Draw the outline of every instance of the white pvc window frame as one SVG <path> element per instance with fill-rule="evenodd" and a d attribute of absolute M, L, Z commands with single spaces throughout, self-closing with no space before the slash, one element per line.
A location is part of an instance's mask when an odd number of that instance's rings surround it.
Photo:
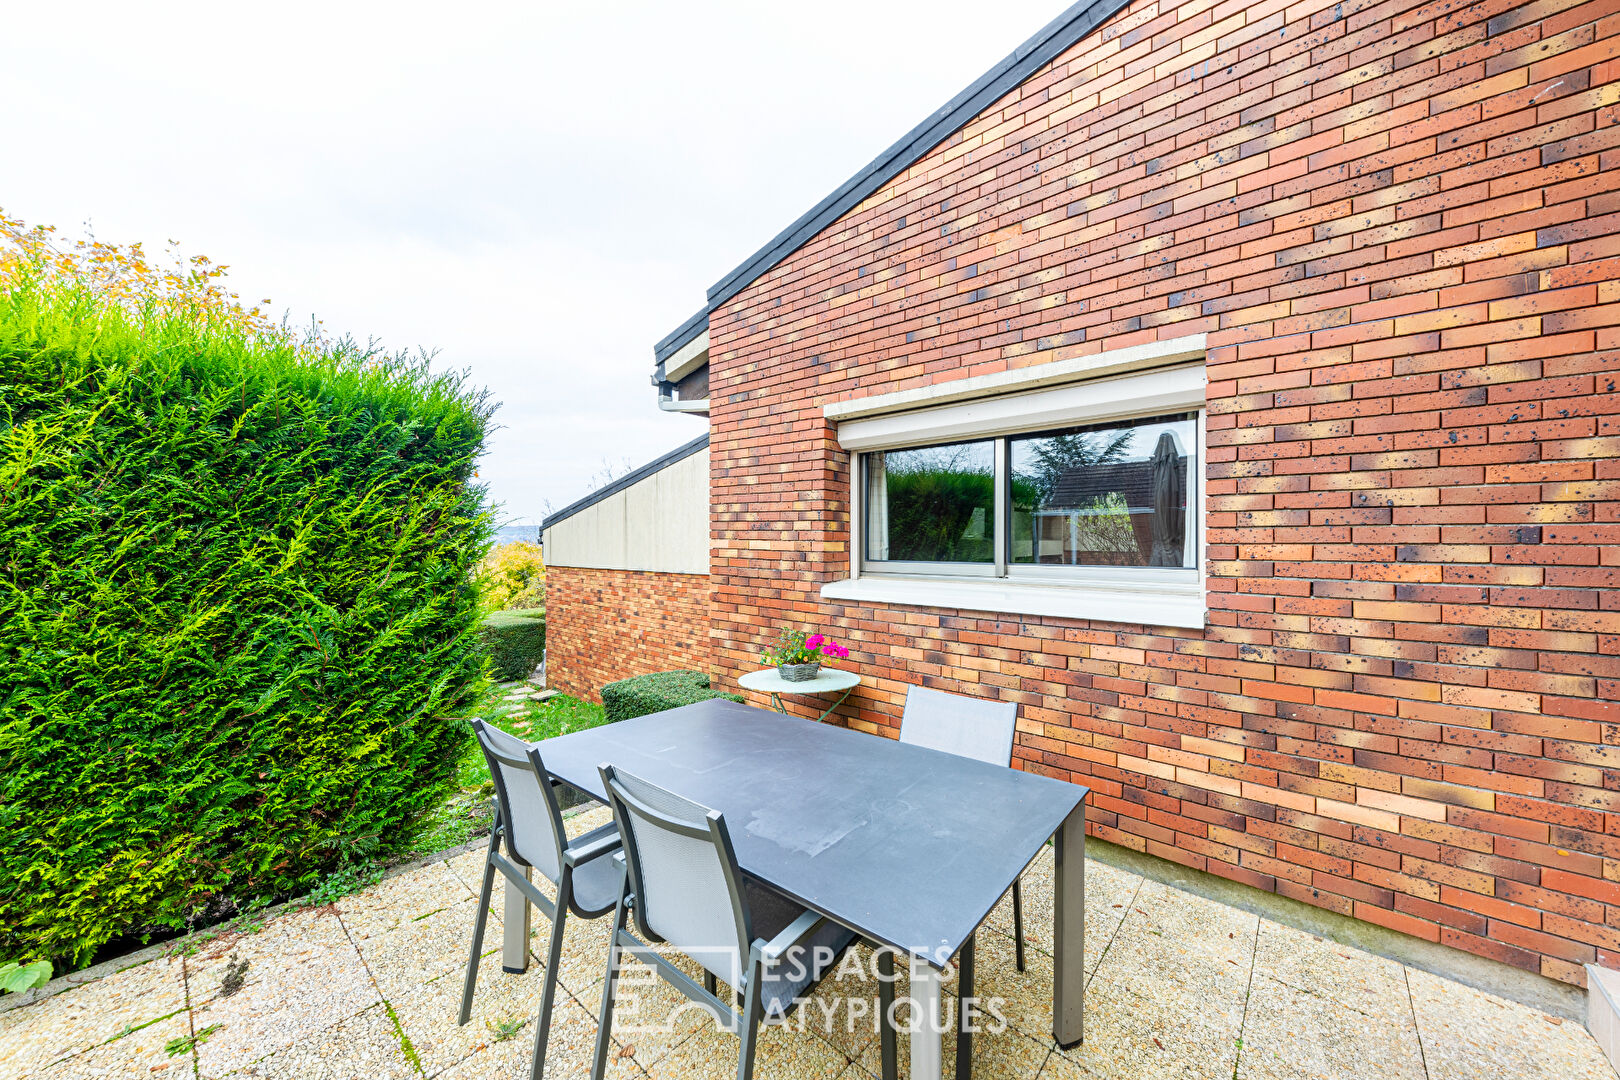
<path fill-rule="evenodd" d="M 849 420 L 838 426 L 839 443 L 851 452 L 851 510 L 850 577 L 823 585 L 822 597 L 835 600 L 906 604 L 1202 628 L 1206 617 L 1207 531 L 1205 377 L 1202 363 L 938 407 Z M 1196 414 L 1196 447 L 1189 448 L 1188 511 L 1194 568 L 1024 565 L 1009 563 L 1008 438 L 1107 422 L 1125 422 L 1176 413 Z M 868 454 L 985 439 L 993 440 L 995 466 L 994 563 L 899 563 L 867 558 L 867 517 L 878 509 L 868 506 Z"/>

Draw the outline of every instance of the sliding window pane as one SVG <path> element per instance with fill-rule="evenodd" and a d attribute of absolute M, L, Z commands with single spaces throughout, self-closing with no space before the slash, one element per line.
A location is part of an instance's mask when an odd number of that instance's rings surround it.
<path fill-rule="evenodd" d="M 991 563 L 994 555 L 994 445 L 991 440 L 866 454 L 866 558 L 873 561 Z"/>
<path fill-rule="evenodd" d="M 1196 447 L 1195 413 L 1073 429 L 1008 439 L 1012 512 L 1009 524 L 1010 563 L 1024 565 L 1195 567 L 1195 524 L 1189 512 L 1189 493 L 1195 489 Z"/>

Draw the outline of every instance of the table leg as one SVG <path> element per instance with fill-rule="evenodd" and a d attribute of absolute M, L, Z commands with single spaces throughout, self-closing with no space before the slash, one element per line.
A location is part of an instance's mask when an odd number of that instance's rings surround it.
<path fill-rule="evenodd" d="M 1054 1039 L 1061 1048 L 1068 1049 L 1079 1044 L 1083 1037 L 1084 955 L 1084 878 L 1085 808 L 1082 802 L 1068 816 L 1055 834 L 1054 885 L 1054 940 L 1055 948 L 1053 994 Z"/>
<path fill-rule="evenodd" d="M 913 1012 L 910 1042 L 910 1080 L 940 1080 L 942 1065 L 943 1026 L 941 1020 L 942 974 L 921 958 L 912 957 L 910 963 L 910 994 Z"/>
<path fill-rule="evenodd" d="M 773 691 L 771 694 L 771 700 L 776 711 L 780 713 L 786 714 L 786 710 L 782 703 L 778 693 Z"/>
<path fill-rule="evenodd" d="M 503 906 L 503 925 L 502 970 L 509 973 L 524 973 L 528 969 L 531 908 L 529 901 L 520 890 L 503 878 L 504 897 Z M 532 881 L 532 870 L 526 867 L 524 875 Z"/>
<path fill-rule="evenodd" d="M 836 702 L 820 715 L 817 722 L 825 722 L 828 717 L 844 702 L 853 690 L 853 686 L 846 689 Z"/>

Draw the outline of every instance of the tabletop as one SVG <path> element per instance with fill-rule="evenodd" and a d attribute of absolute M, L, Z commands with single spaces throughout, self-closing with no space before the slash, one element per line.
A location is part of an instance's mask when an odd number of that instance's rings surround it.
<path fill-rule="evenodd" d="M 1086 787 L 719 699 L 715 699 L 549 739 L 538 745 L 547 770 L 573 786 L 605 802 L 598 766 L 607 762 L 726 815 L 740 867 L 801 903 L 869 937 L 941 966 L 960 948 L 1048 839 L 1089 794 Z"/>
<path fill-rule="evenodd" d="M 738 681 L 743 688 L 759 692 L 798 694 L 825 693 L 848 689 L 860 684 L 862 676 L 852 671 L 824 668 L 811 680 L 794 682 L 783 678 L 774 667 L 744 673 Z"/>

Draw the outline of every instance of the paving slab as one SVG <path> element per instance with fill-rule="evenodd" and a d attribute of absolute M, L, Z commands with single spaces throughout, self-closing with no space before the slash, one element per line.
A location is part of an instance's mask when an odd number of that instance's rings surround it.
<path fill-rule="evenodd" d="M 979 1080 L 1150 1080 L 1156 1078 L 1263 1080 L 1494 1080 L 1522 1076 L 1564 1080 L 1617 1080 L 1596 1043 L 1579 1024 L 1117 867 L 1088 860 L 1085 1043 L 1064 1051 L 1051 1042 L 1051 862 L 1044 851 L 1024 874 L 1027 972 L 1015 971 L 1010 899 L 1003 899 L 977 934 L 976 991 L 988 1010 L 973 1050 Z M 290 909 L 263 920 L 256 932 L 212 933 L 174 944 L 171 953 L 0 1014 L 0 1080 L 133 1076 L 171 1080 L 438 1077 L 460 1080 L 527 1077 L 550 923 L 536 915 L 527 974 L 505 974 L 499 963 L 500 896 L 495 896 L 471 1023 L 455 1024 L 484 854 L 481 848 L 416 867 L 325 908 Z M 859 945 L 786 1023 L 763 1034 L 756 1074 L 763 1080 L 869 1080 L 879 1074 L 873 954 Z M 738 1040 L 642 966 L 631 964 L 615 1019 L 608 1073 L 617 1080 L 734 1076 Z M 589 1075 L 610 920 L 569 920 L 546 1075 L 555 1079 Z M 227 994 L 221 984 L 233 956 L 249 961 L 244 986 Z M 607 819 L 595 807 L 568 822 L 575 836 Z M 900 1075 L 909 1077 L 909 1035 L 898 1035 Z M 944 1040 L 946 1075 L 954 1068 L 955 1039 Z M 902 963 L 895 990 L 904 1000 L 910 986 Z"/>
<path fill-rule="evenodd" d="M 1615 1080 L 1615 1073 L 1592 1036 L 1579 1023 L 1543 1013 L 1474 988 L 1413 969 L 1407 969 L 1418 1029 L 1430 1080 L 1502 1080 L 1506 1077 L 1543 1077 L 1549 1080 Z"/>
<path fill-rule="evenodd" d="M 180 958 L 159 958 L 108 976 L 5 1015 L 13 1019 L 0 1040 L 0 1079 L 9 1080 L 30 1076 L 63 1059 L 72 1057 L 113 1040 L 131 1030 L 179 1015 L 183 1022 L 187 1006 L 184 966 Z"/>
<path fill-rule="evenodd" d="M 1257 978 L 1249 1002 L 1237 1072 L 1237 1080 L 1359 1080 L 1374 1076 L 1389 1080 L 1425 1080 L 1424 1060 L 1414 1024 L 1396 1024 L 1350 1008 L 1325 995 L 1297 989 L 1270 978 Z"/>

